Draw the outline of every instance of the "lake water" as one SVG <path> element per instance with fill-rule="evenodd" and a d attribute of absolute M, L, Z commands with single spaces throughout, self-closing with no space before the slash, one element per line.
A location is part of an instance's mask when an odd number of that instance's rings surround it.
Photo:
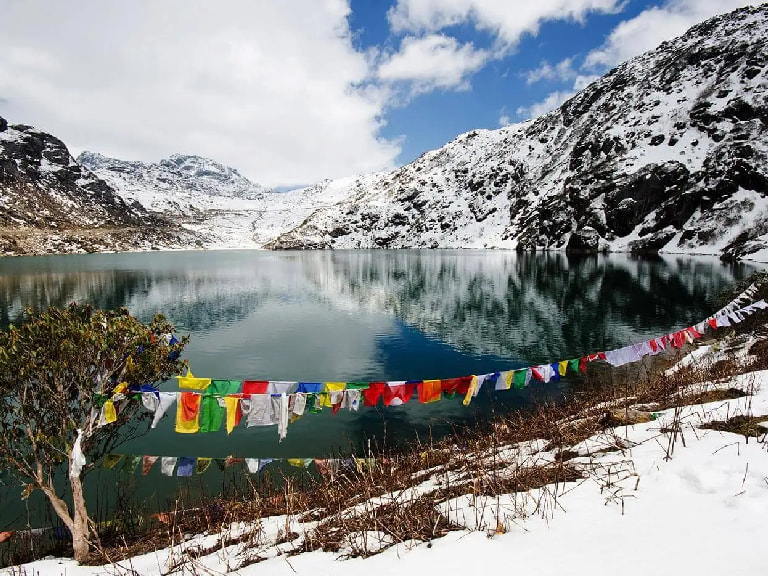
<path fill-rule="evenodd" d="M 185 354 L 195 375 L 211 378 L 312 381 L 361 381 L 437 379 L 489 372 L 570 358 L 629 344 L 698 322 L 715 310 L 717 296 L 754 270 L 747 264 L 724 264 L 713 258 L 664 257 L 650 260 L 621 255 L 572 258 L 561 254 L 522 255 L 497 251 L 371 251 L 293 252 L 230 251 L 83 255 L 0 259 L 0 325 L 19 321 L 24 307 L 62 306 L 77 300 L 105 308 L 124 306 L 145 322 L 159 311 L 192 337 Z M 167 416 L 156 430 L 121 447 L 120 453 L 141 455 L 222 457 L 322 457 L 362 450 L 370 439 L 380 446 L 420 441 L 496 411 L 521 408 L 545 396 L 557 397 L 570 385 L 567 379 L 547 386 L 483 395 L 467 409 L 457 402 L 360 409 L 358 413 L 308 415 L 289 427 L 288 438 L 279 444 L 275 428 L 236 428 L 233 433 L 182 435 L 173 432 L 173 416 Z M 157 464 L 147 477 L 100 470 L 86 479 L 91 500 L 112 498 L 107 494 L 115 482 L 132 483 L 143 497 L 154 496 L 162 505 L 185 480 L 163 477 Z M 39 497 L 20 507 L 17 487 L 1 489 L 7 515 L 0 528 L 41 523 Z M 195 481 L 200 489 L 221 487 L 223 475 L 215 466 Z M 177 390 L 174 381 L 162 387 Z"/>

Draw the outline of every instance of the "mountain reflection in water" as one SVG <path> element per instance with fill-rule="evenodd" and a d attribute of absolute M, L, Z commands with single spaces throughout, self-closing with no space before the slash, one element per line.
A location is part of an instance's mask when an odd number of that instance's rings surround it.
<path fill-rule="evenodd" d="M 662 257 L 648 260 L 622 255 L 571 258 L 561 254 L 519 254 L 497 251 L 402 251 L 273 252 L 245 251 L 111 254 L 0 259 L 0 324 L 19 323 L 24 307 L 40 308 L 77 301 L 103 308 L 125 306 L 144 322 L 160 311 L 192 338 L 185 354 L 196 375 L 216 378 L 322 381 L 406 380 L 463 376 L 570 358 L 631 343 L 700 321 L 714 310 L 717 296 L 753 270 L 747 264 L 724 264 L 713 258 Z M 278 444 L 276 429 L 238 427 L 233 433 L 175 435 L 172 414 L 146 435 L 123 446 L 127 454 L 269 457 L 321 457 L 365 448 L 370 440 L 379 446 L 406 443 L 443 434 L 471 420 L 483 419 L 493 412 L 524 407 L 545 396 L 556 398 L 570 385 L 567 378 L 559 383 L 481 396 L 468 409 L 454 401 L 389 408 L 364 408 L 358 413 L 308 415 L 289 428 L 287 440 Z M 155 468 L 146 479 L 137 476 L 138 491 L 150 490 L 158 496 L 172 494 L 180 479 L 163 477 Z M 221 473 L 212 467 L 203 478 L 213 487 L 221 480 Z M 173 390 L 176 382 L 167 382 L 162 388 Z M 100 479 L 116 473 L 99 471 Z"/>

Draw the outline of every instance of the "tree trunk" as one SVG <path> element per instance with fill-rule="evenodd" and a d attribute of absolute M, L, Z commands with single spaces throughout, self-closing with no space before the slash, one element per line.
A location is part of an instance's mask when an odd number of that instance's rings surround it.
<path fill-rule="evenodd" d="M 71 531 L 73 544 L 74 556 L 75 560 L 80 563 L 84 562 L 87 558 L 90 550 L 90 543 L 88 537 L 88 517 L 81 479 L 79 476 L 70 478 L 73 502 L 74 514 Z"/>

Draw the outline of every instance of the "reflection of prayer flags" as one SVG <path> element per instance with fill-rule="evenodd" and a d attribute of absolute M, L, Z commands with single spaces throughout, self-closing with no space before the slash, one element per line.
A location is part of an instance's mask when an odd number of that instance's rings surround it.
<path fill-rule="evenodd" d="M 254 474 L 258 473 L 260 469 L 260 463 L 259 459 L 249 458 L 245 458 L 246 467 L 249 473 Z"/>
<path fill-rule="evenodd" d="M 117 419 L 117 412 L 113 401 L 111 400 L 106 400 L 103 406 L 104 420 L 107 423 L 114 423 Z"/>
<path fill-rule="evenodd" d="M 187 373 L 185 376 L 176 376 L 179 384 L 179 388 L 186 389 L 205 390 L 211 383 L 211 378 L 196 378 L 189 369 Z"/>
<path fill-rule="evenodd" d="M 375 458 L 354 458 L 355 466 L 358 472 L 359 473 L 363 473 L 366 471 L 373 471 L 375 466 Z"/>
<path fill-rule="evenodd" d="M 211 464 L 212 458 L 197 458 L 195 470 L 195 474 L 201 474 L 205 472 Z"/>
<path fill-rule="evenodd" d="M 294 467 L 305 468 L 309 466 L 309 464 L 313 462 L 313 459 L 309 458 L 288 458 L 287 461 L 290 465 Z"/>
<path fill-rule="evenodd" d="M 161 470 L 162 474 L 168 476 L 172 476 L 177 462 L 177 457 L 161 457 Z"/>
<path fill-rule="evenodd" d="M 113 469 L 118 462 L 124 457 L 120 454 L 109 454 L 104 458 L 103 467 L 106 469 Z"/>
<path fill-rule="evenodd" d="M 144 455 L 142 463 L 142 475 L 146 476 L 149 472 L 154 464 L 158 460 L 158 456 L 152 456 Z"/>
<path fill-rule="evenodd" d="M 191 477 L 195 468 L 196 460 L 195 457 L 179 457 L 176 473 L 177 477 Z"/>
<path fill-rule="evenodd" d="M 120 471 L 127 474 L 133 474 L 137 468 L 138 464 L 142 461 L 142 456 L 126 456 L 125 461 Z"/>
<path fill-rule="evenodd" d="M 225 466 L 229 467 L 237 463 L 241 463 L 245 460 L 243 458 L 239 458 L 229 455 L 225 460 Z"/>

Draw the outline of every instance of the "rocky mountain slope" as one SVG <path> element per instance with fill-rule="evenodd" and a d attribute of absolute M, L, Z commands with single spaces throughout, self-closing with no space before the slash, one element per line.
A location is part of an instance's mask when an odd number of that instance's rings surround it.
<path fill-rule="evenodd" d="M 190 233 L 172 228 L 168 222 L 149 213 L 138 203 L 126 203 L 110 186 L 77 163 L 61 140 L 27 125 L 11 125 L 0 117 L 0 254 L 30 254 L 93 251 L 104 251 L 178 247 L 190 244 L 195 240 Z"/>
<path fill-rule="evenodd" d="M 718 254 L 726 258 L 751 257 L 768 260 L 768 15 L 768 5 L 747 8 L 700 23 L 682 36 L 619 66 L 552 112 L 535 120 L 493 131 L 475 130 L 395 171 L 348 181 L 346 199 L 314 211 L 307 219 L 266 245 L 272 248 L 305 248 L 498 247 L 526 250 L 555 249 Z"/>

